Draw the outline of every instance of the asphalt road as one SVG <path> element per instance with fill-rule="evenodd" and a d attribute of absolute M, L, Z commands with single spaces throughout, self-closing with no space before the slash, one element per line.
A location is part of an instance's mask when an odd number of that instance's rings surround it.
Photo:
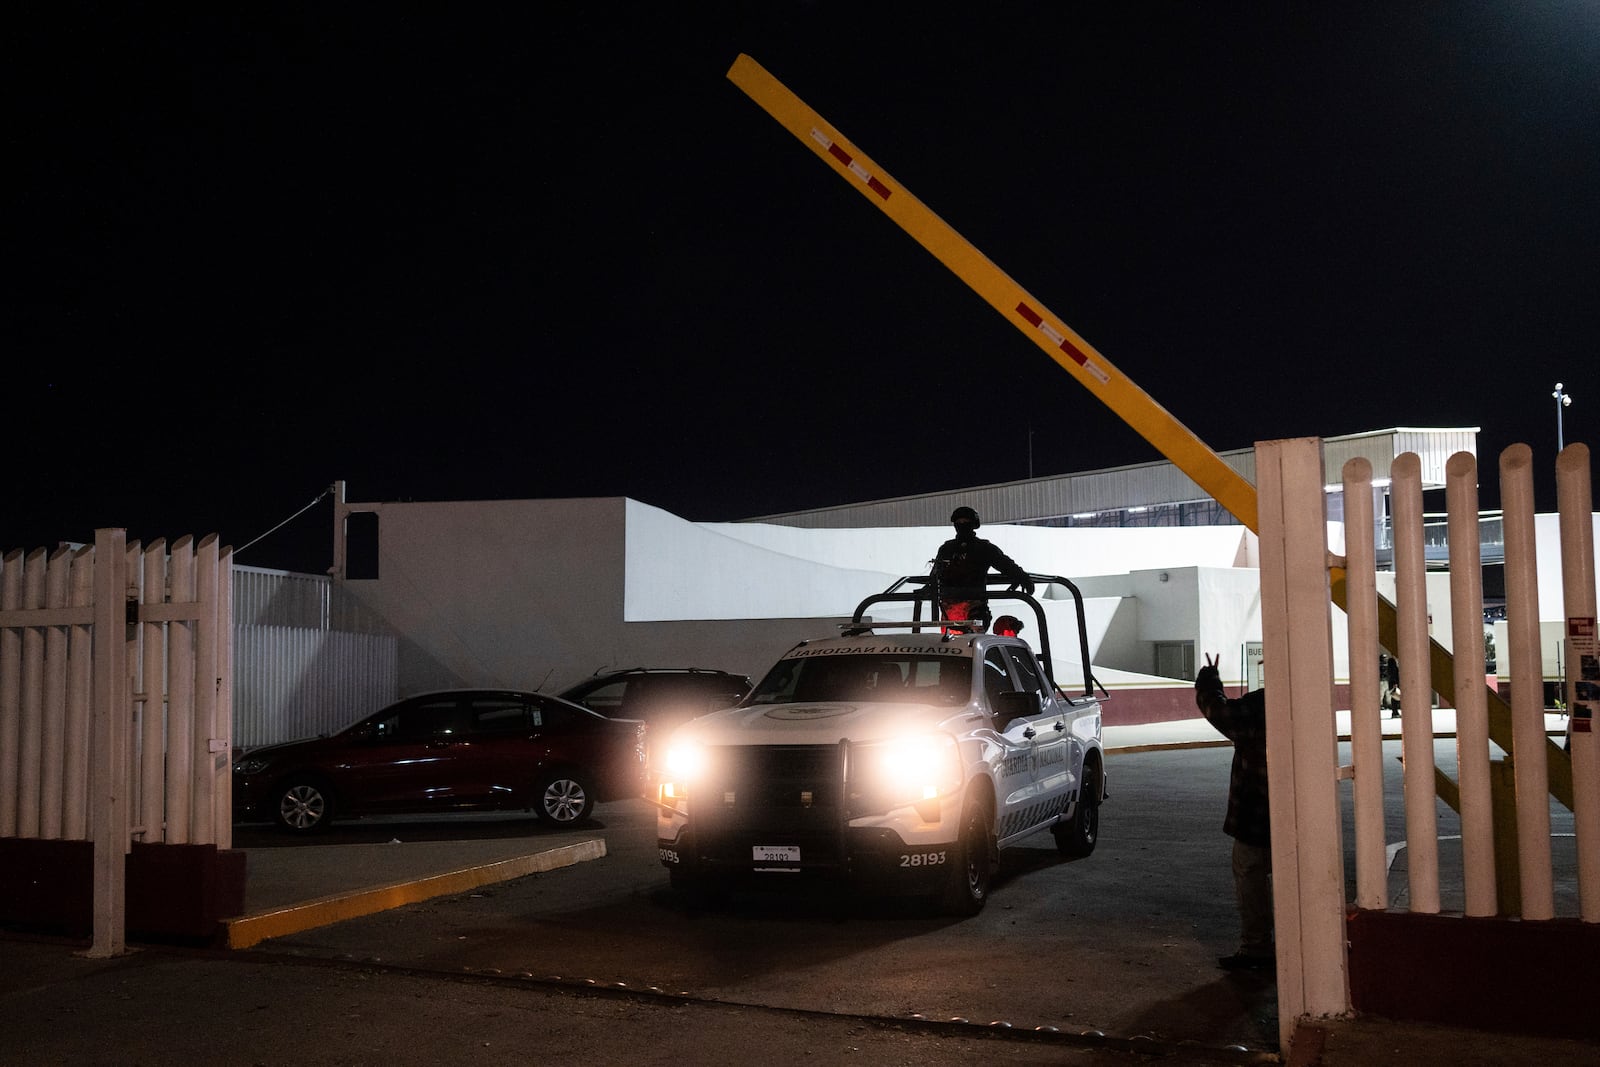
<path fill-rule="evenodd" d="M 691 912 L 669 889 L 655 857 L 653 816 L 641 802 L 602 805 L 591 831 L 608 842 L 605 858 L 274 939 L 244 953 L 146 948 L 112 960 L 86 960 L 60 946 L 0 939 L 0 1062 L 352 1064 L 581 1062 L 791 1064 L 846 1061 L 932 1065 L 986 1063 L 1274 1063 L 1277 1038 L 1275 987 L 1269 978 L 1216 971 L 1213 958 L 1232 949 L 1235 922 L 1222 821 L 1228 748 L 1114 754 L 1109 763 L 1111 794 L 1095 856 L 1065 863 L 1046 834 L 1004 854 L 1004 868 L 986 912 L 959 923 L 881 901 L 780 892 L 737 896 L 725 909 Z M 1591 1045 L 1358 1020 L 1334 1030 L 1308 1064 L 1498 1065 L 1598 1061 Z M 315 849 L 331 844 L 491 837 L 517 852 L 559 837 L 526 817 L 363 820 L 310 843 L 291 841 L 265 828 L 238 827 L 237 847 Z M 1388 837 L 1402 836 L 1398 744 L 1386 746 Z M 1453 863 L 1454 816 L 1440 805 L 1441 861 Z M 1435 759 L 1452 775 L 1454 743 L 1441 741 Z M 1398 849 L 1390 895 L 1403 889 L 1404 849 Z M 1554 832 L 1571 833 L 1569 813 Z"/>
<path fill-rule="evenodd" d="M 670 889 L 656 857 L 653 811 L 641 801 L 603 805 L 590 831 L 606 840 L 605 858 L 265 942 L 263 951 L 298 956 L 375 962 L 435 972 L 518 975 L 667 991 L 732 1004 L 895 1018 L 958 1019 L 1227 1047 L 1274 1049 L 1277 1041 L 1276 987 L 1268 975 L 1221 973 L 1214 959 L 1235 949 L 1237 925 L 1229 868 L 1229 840 L 1221 833 L 1231 748 L 1114 753 L 1107 764 L 1111 797 L 1102 810 L 1100 845 L 1087 860 L 1063 861 L 1044 832 L 1005 852 L 990 904 L 978 917 L 956 921 L 898 901 L 792 890 L 738 894 L 725 906 L 696 911 Z M 1436 801 L 1444 907 L 1459 911 L 1459 819 Z M 329 841 L 411 839 L 467 827 L 402 821 L 346 827 Z M 1385 744 L 1386 837 L 1404 838 L 1400 744 Z M 538 824 L 512 819 L 472 823 L 473 833 L 540 834 Z M 1404 848 L 1392 850 L 1390 902 L 1403 908 L 1406 897 Z M 1454 778 L 1456 745 L 1449 739 L 1435 743 L 1435 763 Z M 1354 893 L 1353 840 L 1346 796 L 1346 892 Z M 1558 839 L 1571 832 L 1571 813 L 1556 807 L 1552 819 Z M 269 831 L 242 828 L 234 844 L 251 846 L 250 834 L 281 841 Z M 1558 882 L 1558 909 L 1576 886 Z"/>
<path fill-rule="evenodd" d="M 1218 748 L 1117 755 L 1109 763 L 1111 798 L 1102 809 L 1101 843 L 1089 859 L 1064 862 L 1044 832 L 1002 853 L 1002 869 L 987 909 L 975 918 L 957 922 L 899 902 L 789 891 L 738 894 L 724 907 L 695 911 L 670 890 L 656 856 L 653 813 L 642 801 L 603 805 L 592 830 L 607 840 L 603 859 L 272 940 L 259 947 L 269 953 L 375 962 L 426 971 L 497 973 L 660 990 L 723 1002 L 812 1011 L 1009 1024 L 1262 1049 L 1277 1047 L 1276 991 L 1270 977 L 1220 973 L 1214 959 L 1235 948 L 1236 922 L 1228 864 L 1229 842 L 1221 832 L 1230 750 Z M 407 838 L 432 824 L 388 823 L 343 831 Z M 240 829 L 234 845 L 253 848 L 256 830 Z M 532 829 L 508 819 L 505 833 Z"/>

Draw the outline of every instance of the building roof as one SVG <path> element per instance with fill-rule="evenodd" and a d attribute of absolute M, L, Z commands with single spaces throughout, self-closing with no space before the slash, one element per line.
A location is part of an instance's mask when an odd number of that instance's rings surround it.
<path fill-rule="evenodd" d="M 954 506 L 974 506 L 985 522 L 1043 525 L 1125 525 L 1126 521 L 1102 521 L 1100 516 L 1171 512 L 1164 517 L 1150 520 L 1151 525 L 1206 525 L 1234 523 L 1197 484 L 1168 460 L 1153 462 L 754 517 L 743 521 L 813 528 L 846 528 L 945 525 Z M 1396 457 L 1409 452 L 1420 456 L 1424 488 L 1442 488 L 1448 457 L 1462 451 L 1476 455 L 1477 427 L 1455 428 L 1398 427 L 1323 439 L 1325 484 L 1338 485 L 1345 462 L 1362 457 L 1371 463 L 1375 484 L 1387 485 L 1387 473 Z M 1217 453 L 1223 461 L 1251 483 L 1255 482 L 1255 450 L 1247 448 Z"/>

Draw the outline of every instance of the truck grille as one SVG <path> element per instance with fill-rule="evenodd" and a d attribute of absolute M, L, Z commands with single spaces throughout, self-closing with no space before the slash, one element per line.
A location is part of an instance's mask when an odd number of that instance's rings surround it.
<path fill-rule="evenodd" d="M 719 864 L 750 866 L 753 846 L 795 845 L 801 849 L 801 867 L 836 866 L 843 861 L 842 752 L 839 746 L 735 746 L 716 749 L 709 753 L 709 773 L 697 783 L 693 808 L 698 850 L 704 859 Z"/>

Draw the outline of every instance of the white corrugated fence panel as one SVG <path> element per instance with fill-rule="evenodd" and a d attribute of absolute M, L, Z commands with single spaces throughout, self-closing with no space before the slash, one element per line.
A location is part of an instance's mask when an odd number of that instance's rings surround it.
<path fill-rule="evenodd" d="M 397 699 L 398 641 L 394 636 L 349 633 L 284 626 L 239 626 L 235 627 L 234 746 L 248 748 L 334 732 Z"/>

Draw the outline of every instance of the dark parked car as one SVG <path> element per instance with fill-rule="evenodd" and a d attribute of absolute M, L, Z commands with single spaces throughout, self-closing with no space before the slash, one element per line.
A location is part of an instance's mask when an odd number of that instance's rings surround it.
<path fill-rule="evenodd" d="M 644 742 L 647 727 L 642 722 L 608 718 L 549 695 L 503 690 L 455 690 L 412 697 L 390 706 L 333 735 L 259 748 L 240 754 L 233 766 L 234 815 L 239 821 L 272 820 L 290 832 L 305 833 L 321 829 L 334 818 L 364 814 L 532 809 L 543 821 L 569 826 L 589 819 L 597 802 L 643 794 L 645 789 Z"/>
<path fill-rule="evenodd" d="M 679 725 L 697 716 L 738 704 L 752 688 L 748 677 L 717 670 L 697 668 L 631 668 L 598 674 L 566 689 L 559 694 L 561 698 L 584 706 L 606 717 L 639 720 L 649 723 L 651 738 L 664 737 Z"/>

